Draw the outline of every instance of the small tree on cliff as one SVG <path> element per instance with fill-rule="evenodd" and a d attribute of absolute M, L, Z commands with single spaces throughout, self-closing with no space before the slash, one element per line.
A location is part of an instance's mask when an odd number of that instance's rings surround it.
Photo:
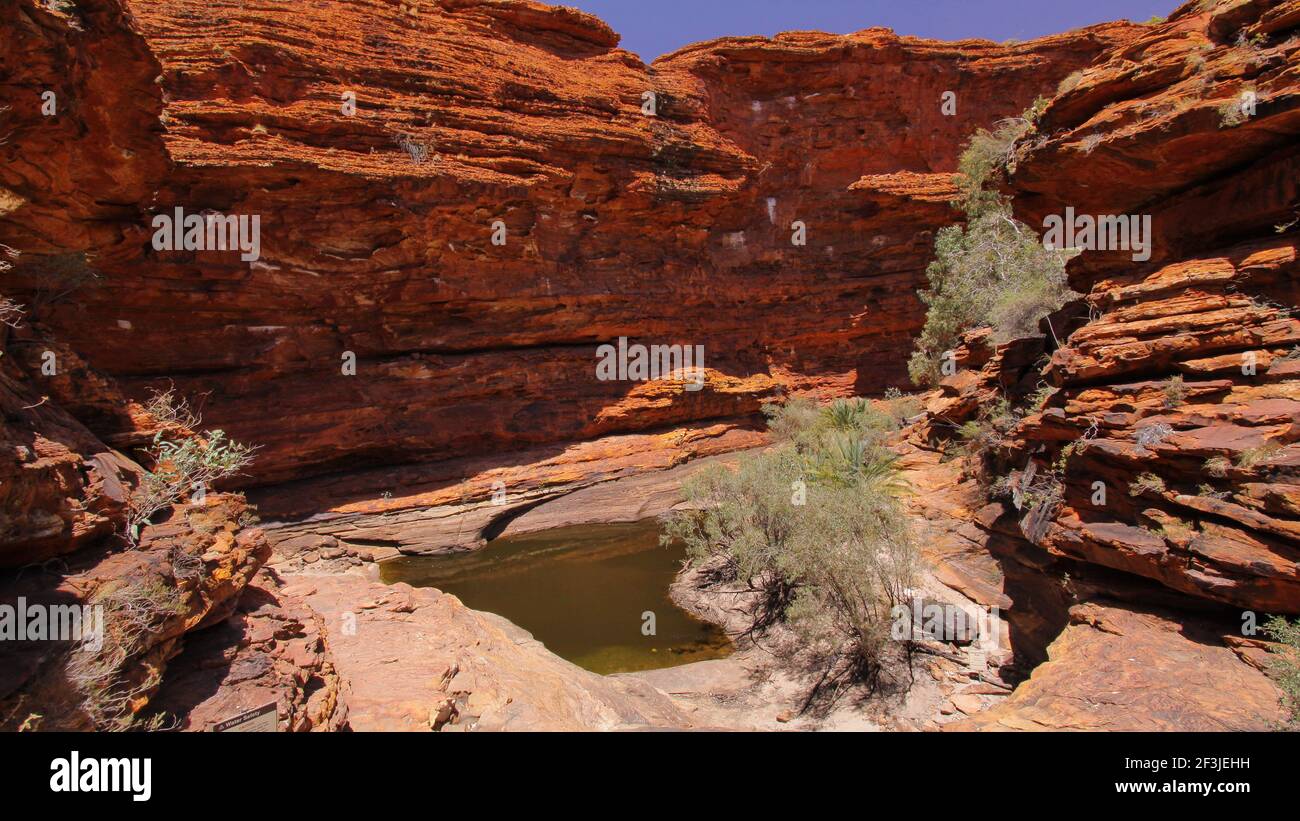
<path fill-rule="evenodd" d="M 170 391 L 155 392 L 147 408 L 151 415 L 166 427 L 156 434 L 149 454 L 155 468 L 143 474 L 128 503 L 127 538 L 133 545 L 138 541 L 141 529 L 156 513 L 177 503 L 198 488 L 208 489 L 215 482 L 238 474 L 251 463 L 254 448 L 229 439 L 221 429 L 195 434 L 190 429 L 198 426 L 200 419 L 184 401 Z M 168 433 L 179 428 L 182 435 L 178 438 L 170 438 Z"/>
<path fill-rule="evenodd" d="M 1063 269 L 1069 253 L 1045 248 L 1036 233 L 1012 217 L 1009 202 L 994 189 L 992 183 L 1011 163 L 1017 141 L 1032 131 L 1040 106 L 1038 102 L 1020 118 L 1005 121 L 993 132 L 981 129 L 970 140 L 960 159 L 957 184 L 961 194 L 956 204 L 966 215 L 965 224 L 945 227 L 936 235 L 935 259 L 927 269 L 929 288 L 918 293 L 928 308 L 925 324 L 908 367 L 916 385 L 936 384 L 940 377 L 939 368 L 944 352 L 954 348 L 962 334 L 979 326 L 992 326 L 997 341 L 1035 333 L 1040 319 L 1060 307 L 1071 295 Z"/>

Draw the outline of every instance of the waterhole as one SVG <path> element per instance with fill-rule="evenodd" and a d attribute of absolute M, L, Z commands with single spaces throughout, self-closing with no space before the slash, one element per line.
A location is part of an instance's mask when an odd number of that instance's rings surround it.
<path fill-rule="evenodd" d="M 670 601 L 668 590 L 686 555 L 682 542 L 661 546 L 655 520 L 629 524 L 582 525 L 496 539 L 478 552 L 402 558 L 381 564 L 381 577 L 385 583 L 405 582 L 414 586 L 432 587 L 458 596 L 468 607 L 499 614 L 532 633 L 552 652 L 591 671 L 604 674 L 668 667 L 728 655 L 732 647 L 721 630 L 694 617 Z M 653 634 L 648 634 L 649 617 L 653 613 Z"/>

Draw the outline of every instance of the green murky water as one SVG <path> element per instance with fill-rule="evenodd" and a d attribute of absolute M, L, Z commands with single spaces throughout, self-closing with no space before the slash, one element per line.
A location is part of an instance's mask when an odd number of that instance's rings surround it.
<path fill-rule="evenodd" d="M 414 586 L 434 587 L 457 596 L 470 608 L 497 613 L 527 630 L 558 655 L 589 670 L 603 674 L 668 667 L 727 655 L 732 649 L 723 632 L 678 608 L 669 598 L 668 589 L 685 556 L 684 544 L 660 547 L 658 527 L 653 519 L 633 524 L 583 525 L 497 539 L 480 551 L 452 555 L 402 558 L 380 565 L 384 583 L 405 582 Z M 655 635 L 643 635 L 644 613 L 653 612 Z"/>

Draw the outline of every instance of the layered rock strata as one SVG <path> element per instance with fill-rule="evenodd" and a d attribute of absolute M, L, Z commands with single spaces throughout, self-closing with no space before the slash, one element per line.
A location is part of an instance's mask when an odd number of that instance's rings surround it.
<path fill-rule="evenodd" d="M 262 483 L 373 466 L 498 454 L 619 434 L 746 418 L 778 390 L 868 394 L 903 382 L 908 343 L 924 314 L 917 296 L 933 230 L 953 218 L 942 199 L 898 185 L 857 184 L 864 176 L 947 175 L 971 131 L 1015 113 L 1108 47 L 1131 40 L 1137 27 L 1115 23 L 1016 45 L 918 40 L 875 28 L 847 36 L 800 33 L 771 38 L 730 38 L 685 49 L 648 66 L 616 47 L 618 36 L 587 14 L 525 2 L 329 2 L 304 19 L 297 9 L 192 0 L 87 0 L 64 14 L 28 0 L 5 0 L 4 97 L 16 101 L 4 118 L 0 241 L 24 252 L 13 281 L 30 293 L 50 278 L 40 254 L 86 254 L 98 277 L 39 313 L 59 338 L 138 397 L 147 386 L 172 383 L 234 437 L 263 446 L 250 478 Z M 704 345 L 708 384 L 603 382 L 595 378 L 596 347 L 623 337 L 635 343 Z M 152 218 L 184 211 L 260 217 L 260 253 L 154 250 Z M 52 118 L 39 111 L 46 89 L 60 101 Z M 806 226 L 807 245 L 792 245 L 794 222 Z M 945 91 L 957 94 L 952 115 L 943 113 Z M 356 356 L 355 376 L 343 375 L 346 355 Z"/>

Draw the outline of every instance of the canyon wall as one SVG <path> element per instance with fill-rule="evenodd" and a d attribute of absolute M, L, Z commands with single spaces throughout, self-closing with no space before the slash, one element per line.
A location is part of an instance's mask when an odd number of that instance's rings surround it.
<path fill-rule="evenodd" d="M 1300 614 L 1300 278 L 1300 2 L 1191 3 L 1063 84 L 1017 152 L 1005 184 L 1018 216 L 1038 231 L 1052 214 L 1150 216 L 1153 234 L 1149 261 L 1129 249 L 1087 249 L 1067 266 L 1071 285 L 1085 296 L 1042 324 L 1043 335 L 992 348 L 985 332 L 969 335 L 957 355 L 963 369 L 944 383 L 925 421 L 913 431 L 909 461 L 930 494 L 917 504 L 946 582 L 1008 612 L 1020 662 L 1042 663 L 1003 705 L 953 727 L 987 729 L 1266 729 L 1281 721 L 1276 690 L 1260 672 L 1269 665 L 1258 628 L 1268 614 Z M 933 445 L 1004 397 L 1028 407 L 986 455 L 984 485 L 934 461 Z"/>
<path fill-rule="evenodd" d="M 1300 3 L 1224 3 L 1207 12 L 1188 5 L 1168 22 L 1085 71 L 1077 87 L 1052 101 L 1039 124 L 1046 137 L 1027 146 L 1011 178 L 1019 215 L 1039 225 L 1045 212 L 1150 215 L 1154 226 L 1152 262 L 1136 265 L 1125 252 L 1081 254 L 1069 267 L 1072 286 L 1084 293 L 1089 319 L 1055 351 L 1043 375 L 1054 389 L 1041 411 L 1021 424 L 1026 449 L 1048 466 L 1065 450 L 1065 503 L 1038 540 L 1051 550 L 1143 576 L 1194 596 L 1267 611 L 1300 612 L 1300 317 L 1300 258 Z M 1109 489 L 1104 505 L 1093 501 L 1092 481 L 1103 481 Z M 1246 92 L 1254 110 L 1239 114 Z"/>
<path fill-rule="evenodd" d="M 249 481 L 266 483 L 367 467 L 518 451 L 604 436 L 718 421 L 745 426 L 761 402 L 783 389 L 842 395 L 904 384 L 907 353 L 924 314 L 917 297 L 934 229 L 953 220 L 944 194 L 961 145 L 973 130 L 1018 112 L 1106 48 L 1132 39 L 1137 26 L 1111 24 L 1016 45 L 902 39 L 885 30 L 727 39 L 690 47 L 646 66 L 603 23 L 582 13 L 524 2 L 351 2 L 249 6 L 233 1 L 85 0 L 63 14 L 26 0 L 5 0 L 3 154 L 0 241 L 24 253 L 5 288 L 39 309 L 33 317 L 136 399 L 149 387 L 171 383 L 203 408 L 205 421 L 261 448 Z M 634 342 L 704 345 L 708 384 L 600 382 L 594 379 L 595 347 L 624 335 Z M 260 258 L 244 262 L 236 252 L 155 251 L 151 218 L 175 209 L 261 216 Z M 50 274 L 40 255 L 85 253 L 93 277 L 62 299 Z M 107 439 L 121 430 L 115 419 L 91 418 L 92 430 Z M 40 113 L 46 89 L 59 101 L 55 117 Z M 807 245 L 790 243 L 796 219 L 807 227 Z M 943 92 L 955 92 L 955 115 L 941 113 Z M 342 374 L 347 351 L 357 356 L 356 376 Z M 497 220 L 505 224 L 505 245 L 491 242 Z M 642 113 L 646 92 L 654 92 L 655 117 Z"/>
<path fill-rule="evenodd" d="M 934 230 L 953 221 L 951 174 L 964 139 L 1045 94 L 1052 98 L 1008 178 L 1018 215 L 1036 229 L 1048 213 L 1151 214 L 1156 231 L 1151 262 L 1091 251 L 1070 263 L 1071 284 L 1084 296 L 1038 337 L 994 348 L 976 333 L 957 351 L 962 370 L 928 398 L 929 413 L 903 446 L 916 517 L 940 579 L 979 602 L 1007 609 L 1019 665 L 1047 664 L 1002 707 L 968 723 L 984 727 L 1266 727 L 1275 693 L 1261 672 L 1261 642 L 1239 635 L 1241 608 L 1299 613 L 1297 273 L 1297 0 L 1188 3 L 1161 25 L 1111 24 L 1021 44 L 927 42 L 880 31 L 714 40 L 643 65 L 603 23 L 579 12 L 508 0 L 278 3 L 88 0 L 54 11 L 30 0 L 0 0 L 0 263 L 0 292 L 28 306 L 24 322 L 3 330 L 0 567 L 41 566 L 5 579 L 4 594 L 86 601 L 137 588 L 163 595 L 156 627 L 117 669 L 140 715 L 150 698 L 197 729 L 275 692 L 293 729 L 336 728 L 347 722 L 347 687 L 332 656 L 329 628 L 305 600 L 346 610 L 370 592 L 294 588 L 263 567 L 271 551 L 234 496 L 175 509 L 142 535 L 142 550 L 120 551 L 125 499 L 159 423 L 140 406 L 148 388 L 175 385 L 214 426 L 261 447 L 251 474 L 268 516 L 304 520 L 285 548 L 353 563 L 386 551 L 469 545 L 544 498 L 760 442 L 752 415 L 764 399 L 786 392 L 867 395 L 904 382 Z M 1050 505 L 993 499 L 939 453 L 939 441 L 1002 396 L 1020 398 L 1050 388 L 998 447 L 997 466 L 1020 491 L 1052 474 L 1061 490 Z M 586 694 L 537 707 L 550 727 L 598 714 L 601 727 L 680 721 L 668 707 L 524 654 L 512 670 L 542 670 Z M 706 346 L 707 384 L 598 382 L 595 346 L 618 338 Z M 39 652 L 3 668 L 0 723 L 12 727 L 53 710 L 80 728 L 96 719 L 74 705 L 57 653 Z M 151 219 L 177 209 L 260 216 L 261 254 L 154 250 Z M 384 605 L 376 622 L 453 621 L 508 648 L 517 637 L 432 595 Z M 505 710 L 513 684 L 491 687 L 493 716 L 506 724 L 531 705 Z M 453 642 L 427 659 L 433 672 L 457 668 Z M 447 687 L 448 704 L 478 716 L 463 690 Z M 1126 706 L 1106 701 L 1108 687 L 1139 694 Z M 504 509 L 490 504 L 495 480 L 511 490 Z M 1248 90 L 1258 98 L 1251 115 L 1231 113 Z M 806 225 L 807 245 L 790 244 L 794 221 Z M 954 116 L 943 114 L 943 92 L 956 92 Z"/>

